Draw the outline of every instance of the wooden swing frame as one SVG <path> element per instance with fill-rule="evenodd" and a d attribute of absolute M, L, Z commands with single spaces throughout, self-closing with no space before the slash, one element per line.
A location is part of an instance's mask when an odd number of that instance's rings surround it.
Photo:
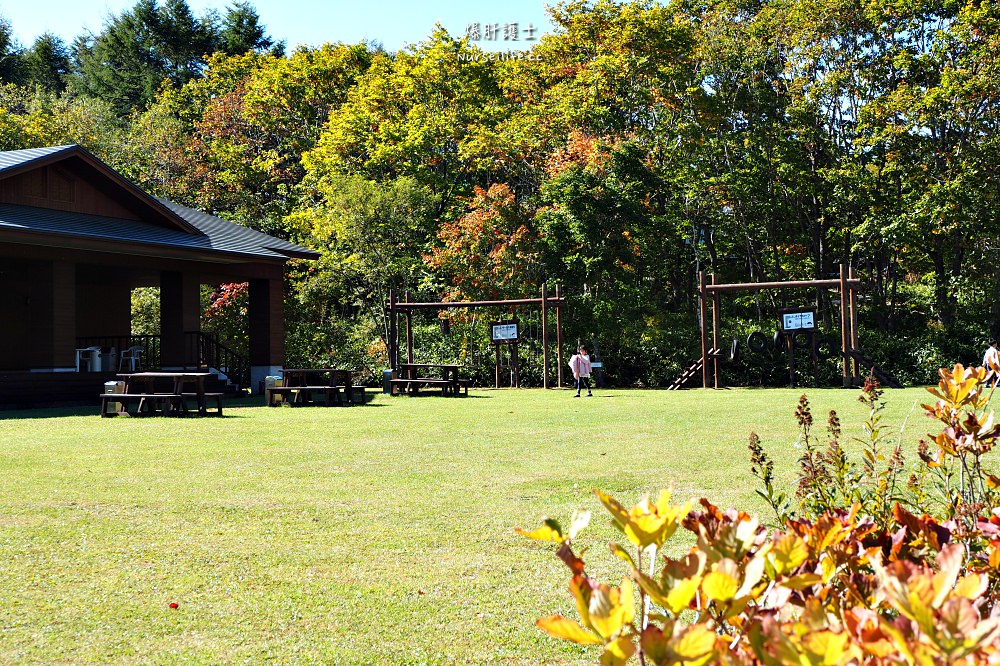
<path fill-rule="evenodd" d="M 389 331 L 388 350 L 390 370 L 396 371 L 400 364 L 399 324 L 398 319 L 401 312 L 405 318 L 405 339 L 407 364 L 414 364 L 412 324 L 412 314 L 414 310 L 442 310 L 458 308 L 472 309 L 494 307 L 506 308 L 519 307 L 537 307 L 541 309 L 542 347 L 542 366 L 543 388 L 549 389 L 549 338 L 548 312 L 554 308 L 556 315 L 556 340 L 557 386 L 563 386 L 563 353 L 562 310 L 566 304 L 559 284 L 555 285 L 555 297 L 548 295 L 547 286 L 542 284 L 540 298 L 533 298 L 454 302 L 421 302 L 399 301 L 396 289 L 390 289 L 387 307 L 389 318 Z"/>
<path fill-rule="evenodd" d="M 859 382 L 858 361 L 854 353 L 858 348 L 856 296 L 862 282 L 855 277 L 854 269 L 841 264 L 839 279 L 725 284 L 716 284 L 714 274 L 706 282 L 706 271 L 699 271 L 699 310 L 701 339 L 703 388 L 709 388 L 710 364 L 714 388 L 720 388 L 720 372 L 718 360 L 721 298 L 720 294 L 729 292 L 813 288 L 836 288 L 840 295 L 840 316 L 842 373 L 843 385 L 846 389 L 853 382 Z M 707 322 L 709 299 L 712 304 L 712 336 L 710 347 Z"/>

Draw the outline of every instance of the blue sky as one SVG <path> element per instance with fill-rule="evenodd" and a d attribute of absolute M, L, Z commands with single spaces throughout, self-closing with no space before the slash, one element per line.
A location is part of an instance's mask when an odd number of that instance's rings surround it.
<path fill-rule="evenodd" d="M 537 29 L 535 37 L 551 30 L 545 11 L 546 2 L 542 0 L 515 0 L 466 2 L 437 0 L 252 0 L 270 34 L 277 39 L 285 39 L 290 49 L 299 44 L 315 46 L 327 42 L 380 41 L 389 51 L 426 38 L 438 21 L 454 36 L 463 36 L 470 24 L 479 24 L 483 34 L 487 25 L 500 27 L 498 40 L 476 42 L 480 47 L 490 50 L 524 49 L 532 46 L 526 34 L 529 24 Z M 99 33 L 107 16 L 119 14 L 134 5 L 136 0 L 0 0 L 0 15 L 9 20 L 19 41 L 26 46 L 45 31 L 53 32 L 69 44 L 74 37 L 88 30 Z M 229 0 L 187 0 L 198 17 L 211 7 L 224 11 Z M 503 25 L 518 24 L 517 40 L 503 40 Z"/>

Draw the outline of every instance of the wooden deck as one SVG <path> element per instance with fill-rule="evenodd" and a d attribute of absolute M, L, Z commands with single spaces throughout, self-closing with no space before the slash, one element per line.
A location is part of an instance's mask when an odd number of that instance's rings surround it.
<path fill-rule="evenodd" d="M 117 380 L 117 371 L 101 372 L 42 372 L 0 371 L 0 410 L 66 406 L 94 406 L 95 414 L 99 413 L 101 402 L 99 396 L 105 392 L 104 383 Z M 225 384 L 213 378 L 206 385 L 206 392 L 221 392 L 225 390 Z"/>

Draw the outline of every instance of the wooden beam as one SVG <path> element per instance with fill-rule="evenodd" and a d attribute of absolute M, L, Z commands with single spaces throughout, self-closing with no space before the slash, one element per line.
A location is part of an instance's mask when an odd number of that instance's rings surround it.
<path fill-rule="evenodd" d="M 840 297 L 840 316 L 841 338 L 842 364 L 842 381 L 844 389 L 850 386 L 849 366 L 850 360 L 847 352 L 849 343 L 848 332 L 848 298 L 847 294 L 848 288 L 845 267 L 842 263 L 840 269 L 839 289 Z"/>
<path fill-rule="evenodd" d="M 719 292 L 712 292 L 712 311 L 713 349 L 720 349 L 719 333 L 720 325 L 720 299 Z M 720 388 L 720 377 L 719 360 L 717 355 L 712 355 L 712 363 L 714 379 L 714 388 Z M 715 275 L 711 275 L 711 283 L 715 285 Z"/>
<path fill-rule="evenodd" d="M 548 371 L 549 367 L 548 342 L 548 311 L 549 301 L 547 289 L 547 284 L 543 282 L 541 289 L 541 296 L 540 300 L 541 316 L 542 350 L 543 371 L 542 375 L 543 379 L 543 388 L 549 388 L 549 378 Z"/>
<path fill-rule="evenodd" d="M 413 343 L 412 318 L 412 313 L 408 310 L 405 314 L 406 337 L 407 355 L 407 364 L 414 364 Z"/>
<path fill-rule="evenodd" d="M 557 355 L 557 387 L 562 388 L 564 379 L 563 374 L 563 343 L 562 320 L 562 305 L 561 286 L 557 283 L 555 289 L 556 301 L 555 305 L 556 313 L 556 325 L 557 329 L 556 333 Z M 514 358 L 516 359 L 516 345 Z M 517 364 L 515 359 L 515 369 Z"/>
<path fill-rule="evenodd" d="M 706 288 L 709 293 L 735 291 L 758 291 L 768 289 L 797 288 L 814 288 L 818 287 L 839 288 L 842 280 L 836 279 L 830 280 L 819 280 L 751 283 L 708 285 Z M 860 286 L 861 281 L 857 279 L 845 280 L 848 285 Z"/>
<path fill-rule="evenodd" d="M 389 328 L 388 353 L 390 370 L 396 370 L 398 366 L 397 343 L 396 313 L 397 313 L 395 289 L 390 288 L 389 295 L 389 303 L 388 307 L 389 313 Z"/>
<path fill-rule="evenodd" d="M 702 372 L 703 388 L 708 388 L 708 362 L 707 317 L 707 293 L 705 278 L 705 271 L 699 271 L 698 277 L 699 281 L 699 303 L 701 350 L 702 354 Z"/>
<path fill-rule="evenodd" d="M 848 288 L 849 304 L 849 316 L 850 320 L 849 331 L 849 343 L 852 349 L 858 349 L 857 313 L 856 306 L 856 289 L 849 284 Z M 852 376 L 856 378 L 856 381 L 860 382 L 858 362 L 856 358 L 852 354 Z M 850 283 L 850 278 L 854 278 L 854 268 L 849 266 L 848 269 L 848 283 Z"/>
<path fill-rule="evenodd" d="M 440 309 L 513 306 L 522 305 L 532 305 L 539 306 L 543 304 L 541 298 L 527 298 L 523 299 L 499 300 L 455 302 L 430 302 L 426 303 L 408 302 L 397 302 L 395 308 L 402 311 L 409 309 Z M 566 299 L 547 297 L 546 305 L 551 306 L 564 305 Z"/>

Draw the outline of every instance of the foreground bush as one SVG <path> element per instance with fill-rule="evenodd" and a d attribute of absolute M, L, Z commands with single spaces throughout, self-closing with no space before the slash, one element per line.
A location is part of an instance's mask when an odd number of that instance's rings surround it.
<path fill-rule="evenodd" d="M 851 463 L 840 441 L 839 418 L 832 412 L 828 421 L 829 444 L 819 448 L 811 434 L 812 416 L 804 395 L 797 411 L 804 448 L 794 510 L 792 499 L 774 488 L 771 463 L 757 437 L 751 437 L 752 469 L 764 485 L 761 493 L 776 512 L 781 526 L 770 533 L 757 518 L 736 510 L 722 511 L 703 498 L 697 506 L 671 504 L 668 491 L 628 508 L 600 490 L 594 492 L 611 515 L 614 525 L 632 545 L 610 544 L 610 552 L 622 560 L 627 573 L 615 588 L 588 577 L 584 561 L 573 549 L 574 540 L 590 521 L 589 511 L 576 514 L 567 530 L 551 519 L 526 537 L 558 543 L 557 555 L 571 570 L 570 588 L 580 621 L 557 616 L 540 619 L 537 625 L 554 637 L 603 648 L 600 663 L 609 666 L 635 661 L 644 665 L 752 664 L 781 665 L 896 664 L 1000 664 L 1000 512 L 997 508 L 997 479 L 984 468 L 984 456 L 992 450 L 1000 431 L 987 407 L 992 390 L 987 386 L 996 369 L 956 367 L 942 371 L 934 405 L 924 405 L 927 414 L 942 423 L 941 433 L 919 447 L 919 468 L 904 483 L 901 445 L 888 446 L 880 421 L 881 395 L 875 382 L 868 382 L 860 400 L 870 409 L 860 466 Z M 680 527 L 695 534 L 698 544 L 677 560 L 663 554 L 664 546 Z"/>

